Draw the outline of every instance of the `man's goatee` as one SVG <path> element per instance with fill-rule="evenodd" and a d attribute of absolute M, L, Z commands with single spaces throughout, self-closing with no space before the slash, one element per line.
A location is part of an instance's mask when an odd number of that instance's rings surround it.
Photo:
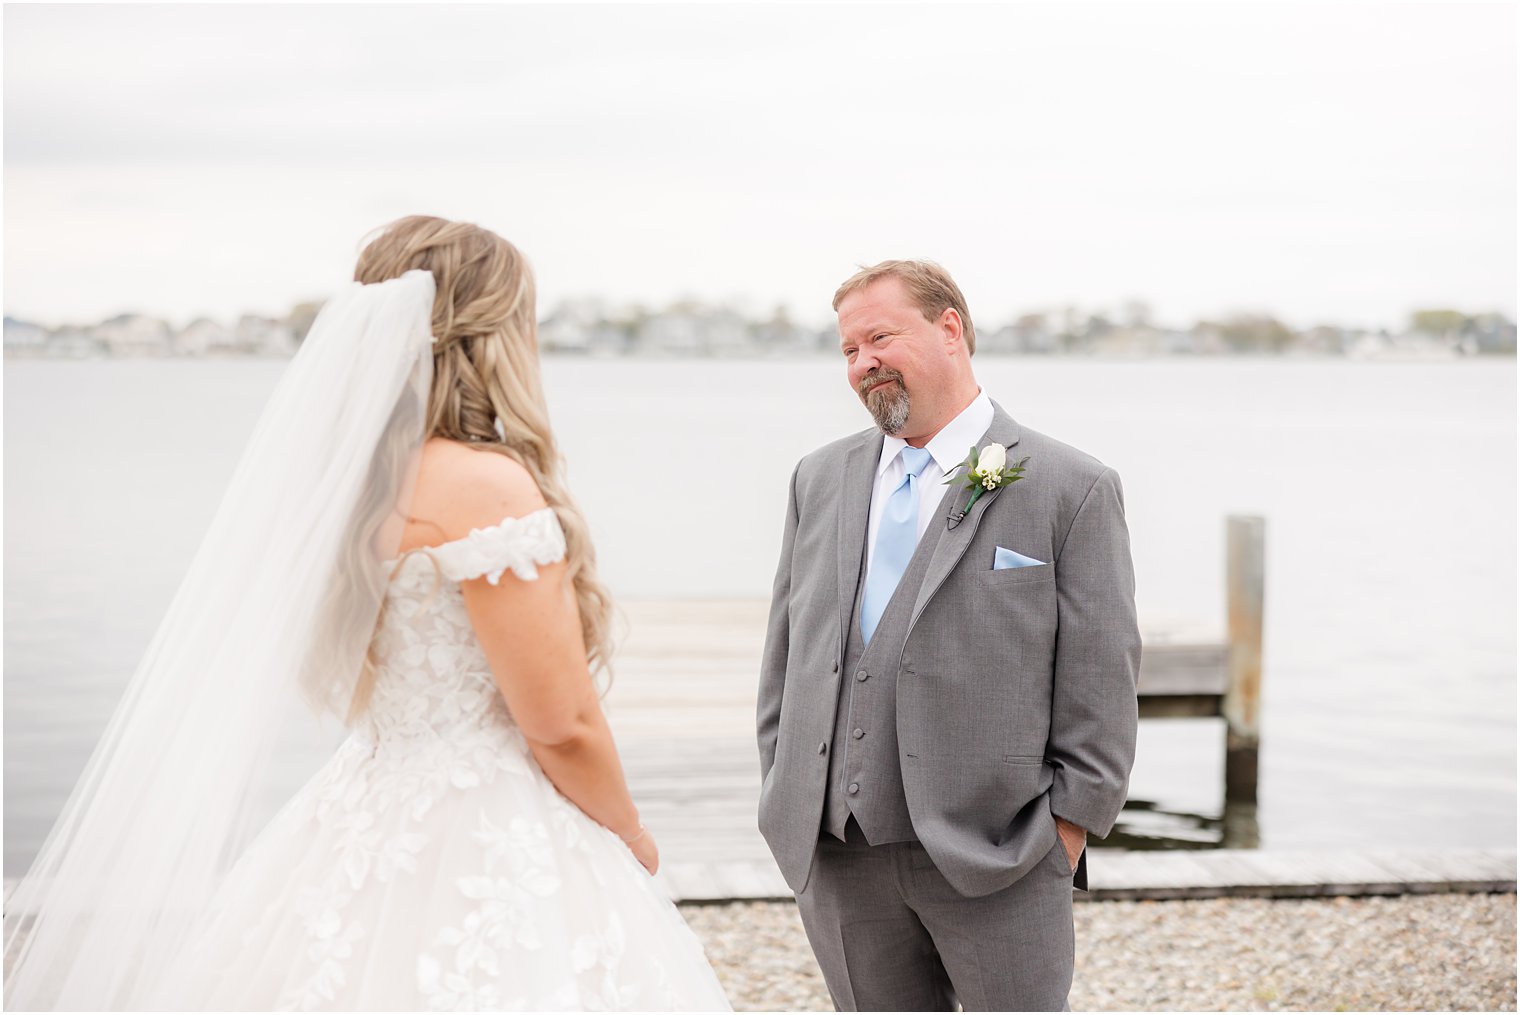
<path fill-rule="evenodd" d="M 899 373 L 889 370 L 884 370 L 863 380 L 857 390 L 879 429 L 888 436 L 897 436 L 906 425 L 911 407 L 910 397 Z M 882 385 L 874 391 L 869 389 L 877 385 Z"/>

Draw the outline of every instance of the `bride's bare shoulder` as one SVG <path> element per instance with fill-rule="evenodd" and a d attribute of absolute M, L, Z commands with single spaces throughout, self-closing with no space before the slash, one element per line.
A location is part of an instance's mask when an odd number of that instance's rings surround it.
<path fill-rule="evenodd" d="M 434 437 L 424 445 L 411 516 L 433 520 L 448 539 L 462 538 L 472 529 L 496 525 L 508 516 L 519 517 L 547 505 L 529 469 L 512 457 L 486 448 Z"/>

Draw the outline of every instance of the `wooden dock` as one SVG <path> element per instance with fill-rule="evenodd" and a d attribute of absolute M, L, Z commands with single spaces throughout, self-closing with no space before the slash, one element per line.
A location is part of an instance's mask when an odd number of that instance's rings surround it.
<path fill-rule="evenodd" d="M 758 600 L 624 602 L 629 631 L 617 657 L 617 672 L 607 705 L 634 794 L 663 851 L 662 880 L 673 897 L 686 902 L 792 898 L 755 825 L 760 778 L 754 738 L 755 692 L 768 603 Z M 1155 851 L 1094 850 L 1089 862 L 1090 892 L 1075 897 L 1088 900 L 1127 898 L 1169 899 L 1243 895 L 1293 897 L 1451 892 L 1514 892 L 1516 881 L 1515 850 L 1319 850 L 1265 851 L 1238 849 Z M 1149 632 L 1140 674 L 1141 690 L 1172 706 L 1212 685 L 1222 699 L 1229 649 L 1223 642 Z"/>

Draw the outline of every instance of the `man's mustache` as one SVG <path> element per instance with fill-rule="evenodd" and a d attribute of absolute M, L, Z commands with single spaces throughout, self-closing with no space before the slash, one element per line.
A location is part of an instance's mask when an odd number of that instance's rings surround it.
<path fill-rule="evenodd" d="M 857 385 L 857 392 L 860 398 L 865 399 L 869 390 L 873 387 L 887 381 L 895 381 L 905 388 L 902 375 L 896 370 L 889 368 L 879 368 L 878 370 L 864 376 Z"/>

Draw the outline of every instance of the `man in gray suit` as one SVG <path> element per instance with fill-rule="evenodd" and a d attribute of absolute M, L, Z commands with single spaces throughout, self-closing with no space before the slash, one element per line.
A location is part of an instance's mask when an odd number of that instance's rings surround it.
<path fill-rule="evenodd" d="M 850 1010 L 1011 1010 L 1064 1010 L 1073 972 L 1072 886 L 1086 889 L 1085 835 L 1107 835 L 1125 799 L 1137 727 L 1136 679 L 1139 660 L 1133 574 L 1119 480 L 1113 470 L 1068 446 L 1018 424 L 980 390 L 970 366 L 976 336 L 963 296 L 947 272 L 930 262 L 888 261 L 860 272 L 840 286 L 834 301 L 849 379 L 877 425 L 805 456 L 794 471 L 762 665 L 757 722 L 763 776 L 758 824 L 792 890 L 836 1007 Z M 972 445 L 980 472 L 966 483 Z"/>

